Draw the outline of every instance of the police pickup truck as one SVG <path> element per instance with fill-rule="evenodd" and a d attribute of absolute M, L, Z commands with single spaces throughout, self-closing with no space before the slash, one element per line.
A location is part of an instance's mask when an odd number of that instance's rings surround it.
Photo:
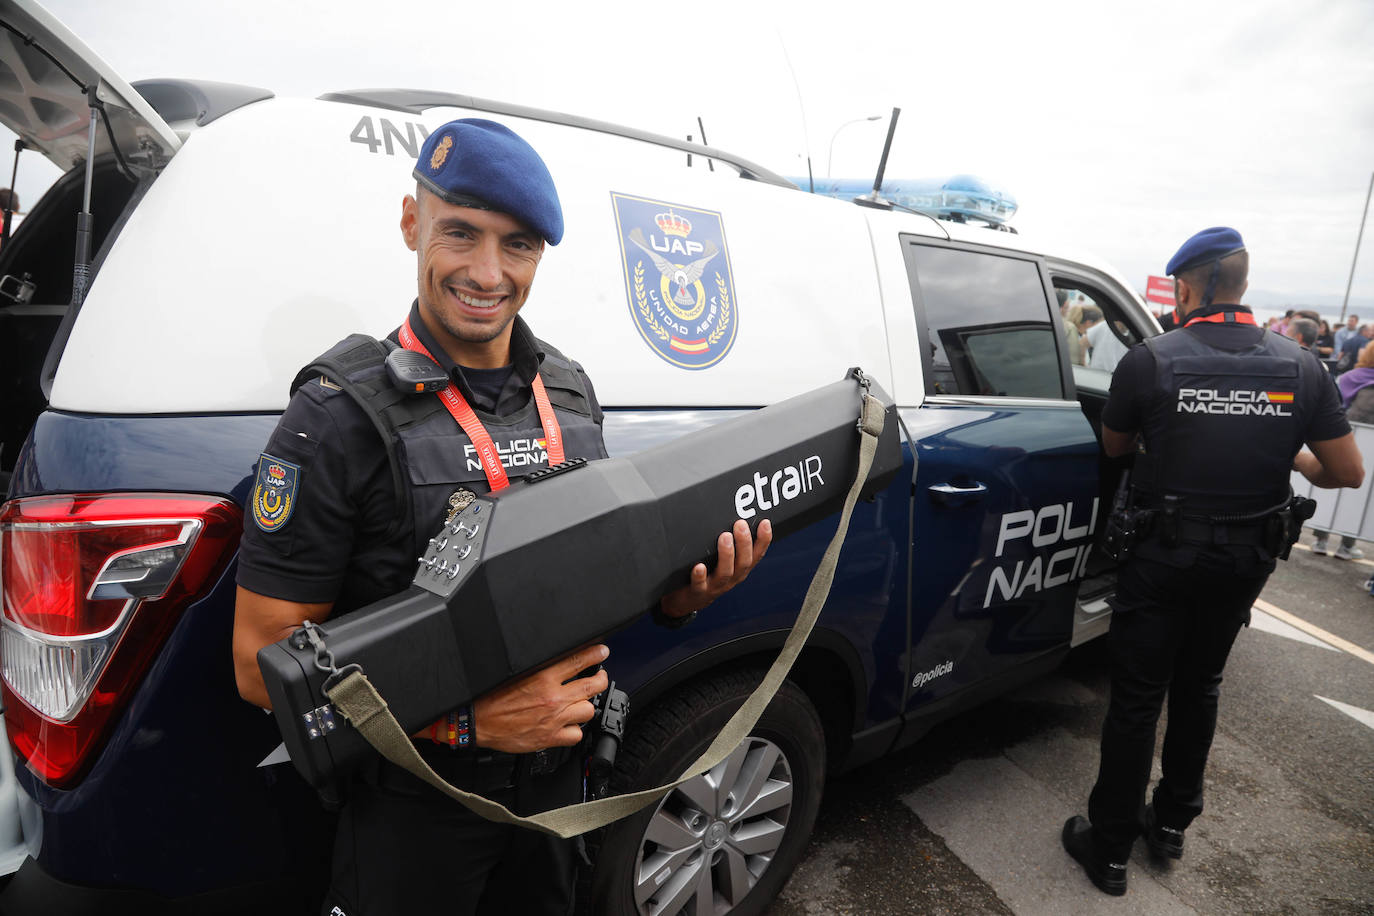
<path fill-rule="evenodd" d="M 51 16 L 27 0 L 0 2 L 0 117 L 26 144 L 65 171 L 0 252 L 0 459 L 9 497 L 0 511 L 4 704 L 28 855 L 0 899 L 4 912 L 303 912 L 322 879 L 329 814 L 281 755 L 275 721 L 237 696 L 230 650 L 236 551 L 257 459 L 299 367 L 352 331 L 384 336 L 404 318 L 414 289 L 414 261 L 395 228 L 415 157 L 427 131 L 457 116 L 485 116 L 511 125 L 546 157 L 564 202 L 567 238 L 545 255 L 525 316 L 536 331 L 587 366 L 605 410 L 605 438 L 612 455 L 628 454 L 840 379 L 860 365 L 899 405 L 905 465 L 895 482 L 855 512 L 828 604 L 799 662 L 751 737 L 721 766 L 604 833 L 589 886 L 596 913 L 757 912 L 775 896 L 802 854 L 827 776 L 908 746 L 938 721 L 1050 670 L 1074 644 L 1102 631 L 1111 574 L 1094 545 L 1108 510 L 1116 472 L 1100 458 L 1095 427 L 1110 376 L 1071 364 L 1056 292 L 1098 305 L 1126 346 L 1159 329 L 1123 280 L 1106 265 L 1011 233 L 820 197 L 731 154 L 576 117 L 438 92 L 374 89 L 292 100 L 255 87 L 170 80 L 126 84 Z M 620 790 L 667 780 L 695 758 L 776 653 L 832 527 L 822 522 L 781 542 L 749 581 L 678 632 L 641 622 L 613 637 L 609 669 L 633 706 L 613 785 Z"/>

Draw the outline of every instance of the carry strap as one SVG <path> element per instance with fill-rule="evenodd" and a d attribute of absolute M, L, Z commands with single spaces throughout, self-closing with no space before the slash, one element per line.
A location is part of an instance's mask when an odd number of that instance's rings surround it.
<path fill-rule="evenodd" d="M 383 757 L 410 772 L 487 820 L 526 827 L 566 839 L 604 826 L 632 814 L 663 797 L 669 791 L 717 766 L 749 735 L 788 674 L 810 634 L 829 593 L 840 552 L 854 507 L 870 471 L 886 414 L 882 402 L 865 392 L 858 428 L 861 434 L 858 469 L 841 511 L 838 527 L 826 550 L 806 594 L 802 607 L 779 654 L 759 685 L 716 736 L 704 753 L 676 780 L 663 786 L 558 808 L 527 817 L 517 816 L 495 801 L 453 787 L 429 767 L 377 691 L 361 671 L 352 672 L 325 691 L 332 704 Z"/>

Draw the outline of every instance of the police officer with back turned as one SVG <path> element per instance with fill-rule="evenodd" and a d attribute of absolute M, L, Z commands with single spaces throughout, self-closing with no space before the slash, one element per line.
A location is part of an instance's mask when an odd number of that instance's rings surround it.
<path fill-rule="evenodd" d="M 1181 858 L 1186 828 L 1203 810 L 1203 775 L 1215 728 L 1221 675 L 1231 646 L 1278 558 L 1285 558 L 1313 504 L 1291 496 L 1289 472 L 1296 469 L 1317 487 L 1358 487 L 1363 479 L 1362 461 L 1332 379 L 1312 354 L 1294 341 L 1258 327 L 1249 308 L 1238 304 L 1247 287 L 1248 255 L 1236 230 L 1220 226 L 1199 232 L 1183 244 L 1166 267 L 1175 282 L 1181 327 L 1131 348 L 1115 372 L 1102 420 L 1102 445 L 1109 457 L 1137 450 L 1130 500 L 1111 515 L 1103 545 L 1122 559 L 1110 627 L 1111 687 L 1097 780 L 1089 798 L 1088 817 L 1074 816 L 1063 826 L 1062 844 L 1101 891 L 1118 896 L 1127 890 L 1126 864 L 1135 838 L 1143 832 L 1152 856 Z M 1168 723 L 1162 751 L 1162 778 L 1145 805 L 1158 717 L 1167 692 Z"/>
<path fill-rule="evenodd" d="M 551 175 L 538 153 L 505 125 L 468 118 L 440 126 L 425 140 L 415 169 L 416 191 L 401 202 L 401 239 L 417 256 L 418 297 L 386 343 L 355 335 L 338 344 L 298 375 L 292 399 L 260 460 L 239 557 L 233 655 L 240 694 L 260 706 L 270 706 L 255 654 L 303 625 L 368 605 L 408 587 L 427 538 L 476 495 L 505 487 L 508 478 L 572 458 L 605 458 L 599 405 L 583 368 L 534 336 L 520 316 L 546 245 L 557 245 L 564 231 L 561 207 Z M 347 786 L 335 844 L 331 886 L 322 911 L 329 916 L 386 916 L 415 913 L 567 914 L 573 905 L 573 844 L 535 831 L 485 821 L 405 771 L 379 758 Z M 526 815 L 583 800 L 582 758 L 573 752 L 594 712 L 590 699 L 608 687 L 606 672 L 585 673 L 608 657 L 606 646 L 578 648 L 547 667 L 482 695 L 414 737 L 421 755 L 446 781 Z M 666 596 L 653 614 L 661 624 L 674 627 L 745 577 L 770 544 L 771 527 L 762 521 L 756 541 L 742 520 L 718 539 L 716 569 L 696 564 L 688 584 Z M 423 354 L 435 387 L 417 392 L 391 361 L 400 356 L 412 365 Z"/>

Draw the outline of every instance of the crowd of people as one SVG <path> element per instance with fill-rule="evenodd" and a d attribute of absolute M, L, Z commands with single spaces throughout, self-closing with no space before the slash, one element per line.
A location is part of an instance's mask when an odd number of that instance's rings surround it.
<path fill-rule="evenodd" d="M 1347 419 L 1354 422 L 1374 424 L 1374 346 L 1369 346 L 1374 334 L 1374 324 L 1361 325 L 1358 315 L 1353 314 L 1333 333 L 1328 322 L 1312 310 L 1290 310 L 1281 318 L 1275 317 L 1266 322 L 1266 327 L 1295 340 L 1318 356 L 1336 380 Z M 1331 531 L 1314 528 L 1311 550 L 1317 556 L 1331 556 L 1343 560 L 1361 559 L 1365 555 L 1354 536 L 1342 535 L 1339 545 L 1333 551 L 1329 543 Z"/>

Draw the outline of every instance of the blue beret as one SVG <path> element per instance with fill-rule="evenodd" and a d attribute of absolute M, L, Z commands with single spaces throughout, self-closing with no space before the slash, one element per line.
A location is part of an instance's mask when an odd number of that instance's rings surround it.
<path fill-rule="evenodd" d="M 533 229 L 551 245 L 557 245 L 562 238 L 564 226 L 561 207 L 551 174 L 543 161 L 530 145 L 504 125 L 484 119 L 461 119 L 446 123 L 433 132 L 422 145 L 413 175 L 421 185 L 445 201 L 458 205 L 507 213 Z"/>
<path fill-rule="evenodd" d="M 1183 272 L 1245 250 L 1244 244 L 1240 234 L 1234 229 L 1227 227 L 1214 227 L 1200 231 L 1186 241 L 1169 261 L 1166 270 L 1166 275 L 1175 276 Z"/>

